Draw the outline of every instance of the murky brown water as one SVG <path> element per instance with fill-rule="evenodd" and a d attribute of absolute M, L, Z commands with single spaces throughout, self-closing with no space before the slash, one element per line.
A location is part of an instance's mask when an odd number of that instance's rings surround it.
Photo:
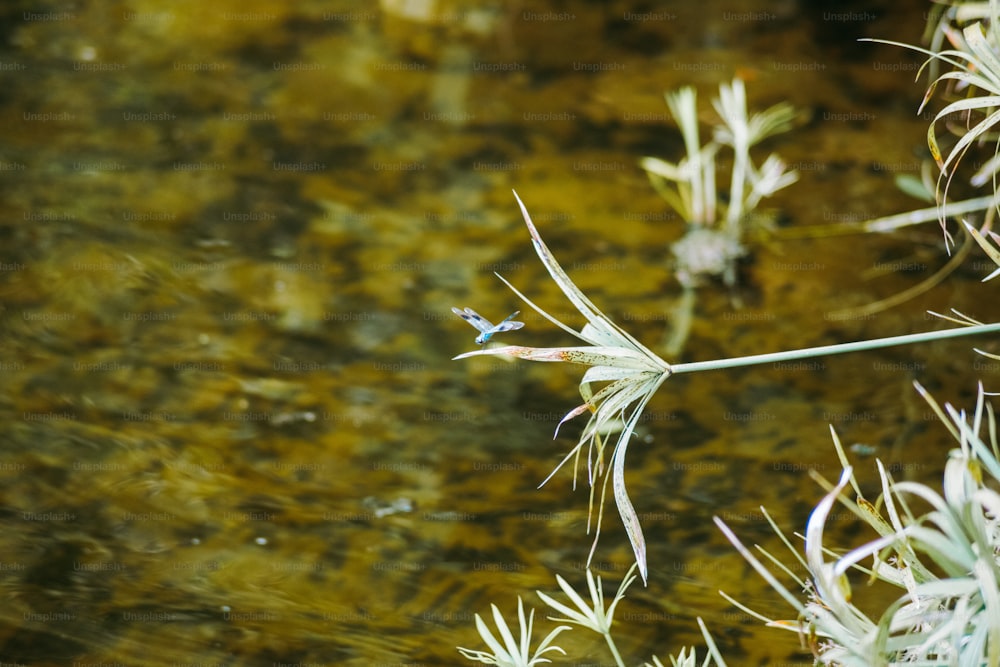
<path fill-rule="evenodd" d="M 3 16 L 0 172 L 3 421 L 0 658 L 23 664 L 457 664 L 455 645 L 480 647 L 472 616 L 554 588 L 555 573 L 581 584 L 588 548 L 585 489 L 572 490 L 568 472 L 535 489 L 571 444 L 573 426 L 552 443 L 552 428 L 576 400 L 577 369 L 449 359 L 472 346 L 473 331 L 449 312 L 457 304 L 500 318 L 519 306 L 492 272 L 499 271 L 561 318 L 582 325 L 537 262 L 509 191 L 516 187 L 563 266 L 609 314 L 652 347 L 666 338 L 668 310 L 680 293 L 666 266 L 667 246 L 683 233 L 636 164 L 643 154 L 675 159 L 682 148 L 661 97 L 665 90 L 694 83 L 706 104 L 720 82 L 740 73 L 756 109 L 787 98 L 812 119 L 770 145 L 801 171 L 801 181 L 773 200 L 792 226 L 861 220 L 920 206 L 893 190 L 893 175 L 918 169 L 926 127 L 910 54 L 853 40 L 870 35 L 913 42 L 923 30 L 925 3 L 765 3 L 699 2 L 653 11 L 631 3 L 439 3 L 427 12 L 332 2 L 223 2 L 12 3 Z M 948 444 L 909 386 L 916 377 L 943 399 L 969 405 L 977 376 L 996 376 L 996 367 L 976 361 L 964 341 L 786 366 L 672 378 L 655 399 L 629 456 L 628 482 L 649 541 L 650 582 L 621 607 L 620 643 L 631 665 L 700 641 L 694 618 L 703 615 L 733 664 L 810 664 L 794 638 L 764 629 L 716 595 L 720 588 L 777 617 L 789 613 L 748 571 L 710 522 L 718 514 L 747 540 L 774 545 L 758 507 L 763 504 L 790 530 L 801 529 L 820 493 L 804 472 L 838 473 L 826 426 L 834 422 L 846 442 L 871 444 L 901 475 L 935 480 Z M 945 285 L 903 307 L 869 318 L 832 322 L 824 313 L 894 294 L 946 263 L 936 228 L 892 235 L 775 242 L 755 248 L 738 312 L 722 288 L 703 288 L 684 360 L 710 359 L 936 328 L 922 311 L 955 307 L 989 320 L 984 260 L 971 261 Z M 629 546 L 610 512 L 596 565 L 612 587 L 629 565 Z M 524 312 L 520 342 L 569 343 L 538 317 Z M 577 632 L 574 659 L 610 665 L 600 643 Z"/>

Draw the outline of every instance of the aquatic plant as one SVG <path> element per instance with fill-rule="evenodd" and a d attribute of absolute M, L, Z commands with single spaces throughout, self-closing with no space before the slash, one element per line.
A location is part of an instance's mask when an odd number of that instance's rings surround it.
<path fill-rule="evenodd" d="M 927 144 L 939 168 L 935 192 L 939 205 L 947 204 L 948 191 L 960 163 L 972 147 L 985 141 L 994 141 L 994 155 L 979 167 L 970 179 L 972 186 L 979 187 L 992 183 L 996 192 L 997 175 L 1000 170 L 1000 139 L 995 130 L 1000 121 L 1000 59 L 997 55 L 1000 6 L 999 1 L 956 3 L 951 7 L 931 15 L 930 22 L 934 27 L 931 40 L 932 50 L 901 42 L 877 39 L 862 40 L 894 45 L 926 54 L 928 58 L 918 72 L 918 78 L 924 70 L 930 68 L 932 80 L 927 89 L 918 113 L 922 112 L 942 83 L 953 94 L 962 93 L 959 99 L 951 102 L 935 114 L 928 127 Z M 959 137 L 946 156 L 942 153 L 939 125 L 945 126 L 947 134 Z M 939 219 L 949 245 L 955 243 L 943 225 L 949 210 L 943 205 L 939 210 Z M 937 51 L 946 39 L 954 48 Z M 940 63 L 953 68 L 937 74 Z M 948 122 L 957 116 L 962 119 L 961 123 Z M 996 206 L 995 198 L 983 207 Z M 984 117 L 974 122 L 974 113 Z"/>
<path fill-rule="evenodd" d="M 589 366 L 578 387 L 584 403 L 571 411 L 561 420 L 556 430 L 569 419 L 589 411 L 591 416 L 576 445 L 542 483 L 543 485 L 572 457 L 576 471 L 582 447 L 588 445 L 588 482 L 591 488 L 588 528 L 589 533 L 594 509 L 594 491 L 604 471 L 604 436 L 620 416 L 624 423 L 612 456 L 614 494 L 618 510 L 633 548 L 642 578 L 647 579 L 645 543 L 639 522 L 624 485 L 624 462 L 629 440 L 646 404 L 659 387 L 672 373 L 671 366 L 614 323 L 595 306 L 569 278 L 542 240 L 521 200 L 515 193 L 536 252 L 555 282 L 588 323 L 578 332 L 554 318 L 535 304 L 502 277 L 497 276 L 527 304 L 545 318 L 574 337 L 584 342 L 585 346 L 549 348 L 509 346 L 474 351 L 454 357 L 460 359 L 480 355 L 504 355 L 533 361 L 577 363 Z M 592 559 L 600 533 L 602 511 L 598 510 L 594 544 L 589 555 Z M 604 474 L 599 506 L 603 510 L 609 476 Z M 592 385 L 605 382 L 610 383 L 595 392 Z"/>
<path fill-rule="evenodd" d="M 982 282 L 986 282 L 1000 275 L 1000 235 L 990 230 L 986 230 L 989 238 L 985 237 L 971 225 L 966 222 L 964 224 L 969 234 L 985 252 L 998 268 L 982 279 Z"/>
<path fill-rule="evenodd" d="M 972 418 L 947 404 L 943 408 L 917 383 L 916 387 L 958 443 L 946 462 L 942 493 L 916 482 L 896 482 L 877 459 L 882 494 L 873 502 L 864 497 L 834 429 L 830 431 L 844 471 L 836 485 L 813 475 L 826 491 L 806 525 L 803 556 L 762 507 L 765 517 L 793 557 L 788 563 L 758 547 L 764 559 L 793 580 L 808 596 L 804 602 L 775 576 L 718 517 L 715 522 L 740 553 L 797 614 L 793 620 L 768 619 L 727 596 L 730 601 L 771 626 L 796 632 L 819 664 L 866 666 L 908 664 L 1000 665 L 1000 492 L 1000 453 L 995 416 L 981 384 Z M 768 363 L 1000 331 L 1000 324 L 986 324 L 960 313 L 941 317 L 960 326 L 941 331 L 729 359 L 679 364 L 664 361 L 611 321 L 575 286 L 545 245 L 519 197 L 517 200 L 536 251 L 549 274 L 588 322 L 579 332 L 551 317 L 501 277 L 518 296 L 548 320 L 584 342 L 585 346 L 544 348 L 506 346 L 461 354 L 456 359 L 482 354 L 503 355 L 535 361 L 560 361 L 590 366 L 579 383 L 583 404 L 570 411 L 558 426 L 587 411 L 592 414 L 577 443 L 545 481 L 587 446 L 591 520 L 594 513 L 596 486 L 602 484 L 592 556 L 598 540 L 608 479 L 612 478 L 616 504 L 634 552 L 636 568 L 645 582 L 647 578 L 647 555 L 642 530 L 623 481 L 627 445 L 645 406 L 667 378 L 675 374 Z M 1000 115 L 1000 59 L 993 54 L 1000 41 L 990 27 L 973 23 L 958 31 L 941 28 L 956 49 L 929 55 L 956 68 L 937 77 L 927 96 L 939 81 L 950 81 L 988 93 L 950 104 L 932 120 L 927 141 L 941 170 L 935 191 L 939 205 L 934 210 L 940 216 L 988 210 L 981 230 L 963 220 L 962 228 L 1000 268 L 1000 236 L 989 229 L 997 200 L 996 183 L 1000 157 L 988 162 L 973 179 L 973 185 L 994 184 L 993 196 L 952 203 L 946 198 L 953 173 L 973 143 L 991 135 Z M 698 143 L 694 90 L 687 89 L 667 98 L 683 132 L 689 157 L 677 164 L 650 162 L 666 200 L 687 219 L 732 241 L 733 222 L 717 217 L 714 158 L 721 145 L 750 146 L 743 138 L 717 136 L 715 145 Z M 605 610 L 601 589 L 587 570 L 590 606 L 560 576 L 557 581 L 577 610 L 540 593 L 543 601 L 569 618 L 554 619 L 585 626 L 605 636 L 618 665 L 623 664 L 610 636 L 612 612 L 632 579 L 630 571 L 610 607 Z M 875 531 L 877 537 L 844 553 L 824 543 L 826 521 L 838 501 Z M 850 574 L 858 573 L 900 589 L 902 594 L 873 619 L 854 602 Z M 982 111 L 987 117 L 964 132 L 943 160 L 934 126 L 948 114 Z M 741 116 L 723 111 L 739 108 L 742 93 L 735 86 L 716 103 L 725 122 L 740 124 Z M 926 210 L 873 222 L 888 228 L 930 219 Z M 700 618 L 699 622 L 709 650 L 705 663 L 725 664 Z M 617 431 L 618 438 L 611 455 L 611 471 L 604 471 L 604 437 Z M 673 665 L 696 665 L 695 653 L 685 650 L 671 660 Z M 997 26 L 999 0 L 989 0 L 988 24 Z M 722 265 L 732 266 L 737 247 L 722 247 Z M 946 9 L 938 25 L 947 26 L 962 13 Z M 480 633 L 493 650 L 504 648 L 494 639 L 488 641 L 477 615 Z M 781 183 L 781 174 L 775 170 L 765 191 Z M 682 279 L 688 292 L 693 288 L 695 272 Z M 969 3 L 982 12 L 986 3 Z M 850 486 L 855 499 L 843 496 Z M 746 210 L 733 218 L 745 221 Z M 983 280 L 1000 275 L 999 268 Z"/>
<path fill-rule="evenodd" d="M 729 84 L 722 83 L 713 105 L 720 119 L 713 128 L 711 141 L 701 144 L 695 88 L 688 86 L 665 94 L 666 102 L 683 136 L 686 156 L 675 163 L 655 157 L 646 157 L 639 161 L 654 188 L 687 224 L 685 234 L 671 245 L 675 275 L 684 290 L 672 313 L 673 328 L 664 347 L 667 354 L 678 355 L 685 344 L 693 318 L 695 302 L 694 289 L 707 279 L 720 277 L 729 288 L 736 285 L 738 260 L 747 254 L 746 238 L 750 232 L 770 227 L 769 217 L 756 210 L 762 199 L 795 182 L 799 176 L 772 153 L 758 166 L 754 161 L 750 150 L 769 137 L 791 129 L 796 110 L 784 101 L 758 113 L 748 114 L 745 86 L 741 79 L 736 78 Z M 717 158 L 724 147 L 732 150 L 732 162 L 728 193 L 724 197 L 716 185 L 720 168 Z M 734 303 L 740 301 L 734 292 Z"/>
<path fill-rule="evenodd" d="M 562 614 L 568 618 L 555 618 L 550 620 L 567 622 L 583 627 L 603 636 L 617 664 L 624 667 L 624 663 L 611 635 L 614 613 L 618 604 L 624 597 L 625 592 L 635 579 L 634 565 L 626 574 L 611 604 L 605 609 L 602 584 L 600 577 L 595 581 L 592 571 L 588 568 L 586 574 L 590 601 L 590 605 L 560 576 L 556 575 L 557 583 L 573 604 L 575 609 L 568 606 L 539 591 L 538 595 L 548 606 Z"/>
<path fill-rule="evenodd" d="M 796 612 L 796 620 L 769 620 L 731 599 L 739 607 L 771 625 L 796 632 L 820 664 L 847 665 L 947 664 L 976 666 L 1000 664 L 1000 494 L 995 490 L 1000 482 L 1000 456 L 995 415 L 981 383 L 972 417 L 946 403 L 943 409 L 918 382 L 913 384 L 959 445 L 947 457 L 941 494 L 924 484 L 895 481 L 880 461 L 876 461 L 882 492 L 873 503 L 863 495 L 835 431 L 830 429 L 843 471 L 837 485 L 813 476 L 828 491 L 812 513 L 805 532 L 805 559 L 766 513 L 767 520 L 808 576 L 799 576 L 780 558 L 757 547 L 766 560 L 794 579 L 798 589 L 808 591 L 808 601 L 802 602 L 778 580 L 720 519 L 714 521 L 749 563 Z M 931 43 L 939 46 L 945 37 L 956 48 L 937 52 L 897 43 L 929 54 L 928 64 L 949 63 L 954 69 L 934 77 L 925 97 L 924 106 L 941 81 L 953 82 L 956 89 L 967 88 L 965 99 L 952 102 L 936 115 L 928 128 L 928 144 L 941 171 L 935 189 L 941 223 L 951 210 L 975 202 L 988 211 L 981 231 L 963 219 L 962 230 L 1000 267 L 1000 236 L 989 229 L 997 203 L 997 176 L 1000 160 L 995 154 L 970 180 L 975 187 L 992 182 L 994 193 L 989 197 L 955 203 L 947 201 L 948 188 L 958 166 L 971 146 L 992 134 L 1000 119 L 1000 61 L 995 54 L 1000 44 L 996 30 L 999 2 L 962 3 L 931 15 L 939 31 Z M 824 543 L 825 524 L 834 504 L 839 502 L 877 534 L 875 538 L 844 553 Z M 853 571 L 900 589 L 903 594 L 873 617 L 853 602 L 850 575 Z M 936 125 L 956 112 L 965 117 L 966 125 L 947 125 L 958 140 L 943 159 Z M 943 318 L 962 325 L 979 325 L 977 320 L 957 312 Z M 984 18 L 960 29 L 952 22 Z M 986 116 L 976 124 L 970 119 L 974 110 Z M 853 501 L 843 495 L 848 486 L 855 492 Z M 990 280 L 1000 274 L 999 267 L 982 280 Z M 915 508 L 922 504 L 930 508 L 920 514 Z M 998 357 L 977 349 L 981 355 Z"/>
<path fill-rule="evenodd" d="M 588 532 L 594 515 L 594 490 L 603 475 L 594 540 L 588 560 L 592 559 L 599 537 L 609 475 L 617 508 L 633 550 L 642 580 L 647 581 L 647 561 L 645 539 L 636 513 L 625 486 L 625 458 L 630 439 L 646 405 L 667 378 L 675 374 L 786 362 L 812 357 L 875 349 L 1000 331 L 1000 323 L 986 324 L 964 320 L 958 328 L 811 348 L 699 362 L 670 364 L 652 352 L 601 312 L 569 278 L 543 241 L 519 197 L 514 193 L 537 254 L 552 278 L 588 323 L 578 332 L 551 316 L 498 274 L 499 278 L 523 301 L 546 319 L 587 345 L 581 346 L 544 348 L 510 345 L 473 351 L 456 356 L 455 360 L 484 355 L 498 355 L 543 362 L 564 362 L 590 366 L 579 383 L 579 391 L 584 402 L 572 410 L 560 422 L 555 432 L 568 420 L 588 412 L 592 414 L 577 443 L 542 483 L 543 486 L 572 457 L 576 470 L 584 444 L 588 451 L 588 482 L 591 486 Z M 619 434 L 611 455 L 610 475 L 604 470 L 605 436 L 617 430 Z M 595 391 L 596 383 L 607 383 Z"/>
<path fill-rule="evenodd" d="M 791 129 L 795 111 L 788 103 L 779 103 L 762 112 L 748 115 L 745 86 L 738 77 L 729 84 L 720 84 L 719 97 L 712 102 L 721 122 L 713 128 L 713 139 L 701 145 L 695 88 L 689 86 L 666 94 L 667 104 L 682 134 L 687 156 L 675 163 L 654 157 L 643 158 L 639 164 L 647 173 L 654 188 L 688 224 L 687 233 L 671 247 L 676 263 L 675 273 L 680 283 L 686 287 L 697 286 L 705 277 L 720 276 L 728 286 L 735 284 L 736 261 L 746 253 L 744 238 L 748 229 L 762 221 L 753 214 L 762 199 L 795 182 L 799 176 L 772 153 L 758 166 L 752 159 L 750 149 L 771 136 Z M 724 146 L 734 153 L 728 195 L 723 198 L 717 190 L 717 155 Z"/>
<path fill-rule="evenodd" d="M 535 592 L 545 604 L 567 618 L 548 617 L 551 621 L 568 623 L 593 631 L 603 637 L 618 667 L 626 667 L 611 633 L 616 607 L 624 598 L 628 587 L 635 581 L 634 564 L 625 575 L 611 603 L 606 608 L 601 577 L 595 577 L 589 567 L 586 572 L 587 587 L 590 599 L 586 601 L 562 576 L 556 575 L 556 580 L 563 593 L 568 597 L 570 604 L 565 604 L 540 591 Z M 552 643 L 558 634 L 572 628 L 567 625 L 559 625 L 543 639 L 538 648 L 529 659 L 534 608 L 526 620 L 522 600 L 518 597 L 518 617 L 520 632 L 520 643 L 516 642 L 508 624 L 495 605 L 491 605 L 498 632 L 504 643 L 500 643 L 479 616 L 475 614 L 476 624 L 480 635 L 491 651 L 485 652 L 458 647 L 459 652 L 468 659 L 506 667 L 526 667 L 551 661 L 540 656 L 551 650 L 566 655 L 566 650 Z M 725 663 L 700 617 L 698 621 L 710 653 L 703 665 L 715 664 L 719 667 L 725 667 Z M 692 667 L 697 664 L 695 650 L 685 648 L 675 657 L 671 656 L 671 664 L 680 667 Z M 662 663 L 654 656 L 654 666 L 662 667 Z"/>
<path fill-rule="evenodd" d="M 535 651 L 531 652 L 530 645 L 534 616 L 534 609 L 525 620 L 523 601 L 518 596 L 518 616 L 520 632 L 520 641 L 516 641 L 506 621 L 495 604 L 491 606 L 494 620 L 500 639 L 492 633 L 479 614 L 475 614 L 475 622 L 480 635 L 491 651 L 487 652 L 458 647 L 459 652 L 467 659 L 503 667 L 530 667 L 551 661 L 542 657 L 545 653 L 552 652 L 566 653 L 563 649 L 552 644 L 556 637 L 562 632 L 569 629 L 569 626 L 559 626 L 549 633 L 541 642 Z"/>
<path fill-rule="evenodd" d="M 800 602 L 739 540 L 719 518 L 714 521 L 754 569 L 796 610 L 797 619 L 781 621 L 768 619 L 726 596 L 742 609 L 772 626 L 797 632 L 820 664 L 863 666 L 909 664 L 1000 665 L 1000 505 L 1000 493 L 993 489 L 1000 483 L 1000 466 L 995 415 L 980 384 L 977 404 L 971 418 L 946 403 L 943 410 L 919 384 L 914 384 L 959 444 L 951 451 L 945 468 L 942 494 L 919 482 L 895 482 L 881 461 L 876 461 L 883 491 L 873 503 L 864 497 L 834 429 L 830 429 L 844 471 L 835 486 L 815 476 L 828 491 L 813 512 L 806 527 L 804 560 L 765 511 L 769 522 L 793 556 L 808 572 L 807 580 L 793 574 L 781 559 L 758 547 L 767 560 L 795 579 L 797 589 L 810 592 L 808 602 Z M 824 544 L 825 523 L 836 501 L 875 531 L 878 537 L 838 556 Z M 903 593 L 874 619 L 854 604 L 849 576 L 852 570 L 900 589 Z M 931 509 L 919 514 L 913 509 L 916 504 L 927 504 Z M 842 496 L 848 485 L 854 490 L 855 501 Z M 860 562 L 871 559 L 871 566 L 863 567 Z"/>

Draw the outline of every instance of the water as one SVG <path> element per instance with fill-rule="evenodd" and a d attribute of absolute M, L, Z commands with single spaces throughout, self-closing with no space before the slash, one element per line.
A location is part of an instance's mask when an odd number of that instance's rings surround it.
<path fill-rule="evenodd" d="M 388 0 L 380 10 L 335 3 L 129 3 L 6 10 L 3 182 L 2 345 L 4 444 L 0 465 L 4 502 L 2 656 L 22 664 L 456 664 L 455 645 L 480 648 L 472 617 L 495 603 L 510 616 L 519 595 L 536 607 L 535 589 L 555 591 L 555 573 L 581 585 L 588 549 L 585 487 L 572 491 L 569 471 L 535 489 L 572 444 L 573 425 L 551 440 L 558 419 L 577 404 L 578 369 L 450 358 L 473 347 L 469 327 L 449 312 L 459 302 L 497 315 L 521 308 L 526 327 L 505 339 L 546 345 L 571 342 L 516 300 L 492 274 L 497 270 L 561 319 L 582 324 L 539 266 L 509 190 L 517 188 L 550 247 L 573 278 L 608 314 L 653 348 L 667 336 L 667 311 L 680 293 L 666 266 L 669 244 L 683 233 L 636 164 L 644 154 L 676 159 L 682 147 L 662 101 L 663 90 L 694 83 L 705 108 L 718 83 L 741 74 L 756 109 L 785 99 L 809 112 L 801 127 L 769 144 L 801 172 L 801 181 L 773 200 L 793 226 L 860 220 L 921 206 L 892 189 L 893 175 L 918 168 L 927 120 L 914 114 L 923 89 L 911 82 L 915 58 L 899 50 L 853 42 L 864 35 L 914 41 L 922 30 L 923 3 L 830 13 L 789 4 L 700 3 L 645 15 L 628 4 L 529 9 L 438 4 L 407 17 Z M 762 628 L 716 595 L 719 587 L 775 617 L 790 613 L 758 583 L 710 522 L 718 514 L 749 542 L 774 544 L 758 507 L 763 503 L 788 530 L 800 530 L 820 493 L 805 471 L 837 476 L 827 423 L 916 479 L 937 480 L 948 442 L 909 386 L 916 377 L 943 399 L 971 406 L 975 377 L 997 373 L 954 341 L 798 365 L 671 378 L 651 406 L 628 457 L 628 484 L 649 541 L 650 584 L 621 607 L 620 645 L 632 665 L 700 641 L 693 618 L 703 616 L 734 663 L 812 662 L 793 637 Z M 702 289 L 684 360 L 702 360 L 935 328 L 922 310 L 954 306 L 987 320 L 981 270 L 969 268 L 911 304 L 873 317 L 831 321 L 824 313 L 892 295 L 946 262 L 935 225 L 918 233 L 761 243 L 743 272 L 742 311 L 721 286 Z M 595 565 L 612 590 L 630 564 L 629 545 L 609 510 Z M 578 659 L 609 662 L 597 641 L 575 631 L 567 641 Z M 881 267 L 891 275 L 863 281 L 861 272 Z"/>

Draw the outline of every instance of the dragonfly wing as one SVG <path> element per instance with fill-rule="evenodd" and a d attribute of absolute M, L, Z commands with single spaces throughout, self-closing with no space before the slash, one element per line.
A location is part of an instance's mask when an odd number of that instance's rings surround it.
<path fill-rule="evenodd" d="M 463 312 L 457 308 L 453 307 L 452 311 L 464 319 L 481 332 L 486 332 L 492 330 L 494 325 L 470 308 L 465 308 Z"/>
<path fill-rule="evenodd" d="M 520 311 L 515 311 L 496 326 L 493 329 L 492 333 L 496 333 L 515 330 L 522 328 L 525 324 L 523 322 L 513 321 L 513 318 L 518 315 Z"/>
<path fill-rule="evenodd" d="M 507 331 L 511 331 L 520 329 L 524 326 L 524 322 L 514 321 L 506 321 L 494 327 L 493 333 L 498 333 Z"/>
<path fill-rule="evenodd" d="M 497 325 L 493 325 L 490 321 L 484 318 L 470 308 L 467 307 L 462 310 L 452 306 L 452 311 L 457 315 L 461 317 L 481 333 L 474 339 L 477 344 L 482 345 L 489 341 L 494 334 L 501 332 L 519 329 L 525 326 L 523 322 L 512 321 L 512 318 L 518 315 L 520 311 L 516 311 L 509 316 Z"/>

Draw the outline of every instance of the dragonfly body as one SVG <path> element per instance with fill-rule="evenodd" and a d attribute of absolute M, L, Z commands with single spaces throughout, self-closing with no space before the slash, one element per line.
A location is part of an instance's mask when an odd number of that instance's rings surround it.
<path fill-rule="evenodd" d="M 466 308 L 463 310 L 453 307 L 452 311 L 459 316 L 468 322 L 481 333 L 474 339 L 477 344 L 482 345 L 489 341 L 492 336 L 498 333 L 520 329 L 524 326 L 523 322 L 515 321 L 511 319 L 520 313 L 517 310 L 497 325 L 493 325 L 490 321 L 484 318 L 470 308 Z"/>

